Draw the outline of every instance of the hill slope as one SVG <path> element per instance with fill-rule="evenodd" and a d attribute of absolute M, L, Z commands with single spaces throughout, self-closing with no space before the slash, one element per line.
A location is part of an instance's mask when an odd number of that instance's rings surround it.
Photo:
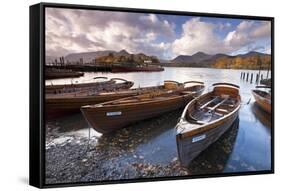
<path fill-rule="evenodd" d="M 200 67 L 221 68 L 242 69 L 259 69 L 261 65 L 262 70 L 263 69 L 267 69 L 269 67 L 267 66 L 271 64 L 271 55 L 261 53 L 252 51 L 246 54 L 240 54 L 235 56 L 231 56 L 224 54 L 220 54 L 210 55 L 200 52 L 197 53 L 191 56 L 185 55 L 187 56 L 183 55 L 179 56 L 172 60 L 172 62 L 170 66 L 193 67 Z"/>

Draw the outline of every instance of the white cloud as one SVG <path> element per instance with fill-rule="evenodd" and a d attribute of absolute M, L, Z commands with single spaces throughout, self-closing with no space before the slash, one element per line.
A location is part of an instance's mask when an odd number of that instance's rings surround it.
<path fill-rule="evenodd" d="M 238 25 L 236 30 L 238 31 L 242 31 L 240 32 L 245 31 L 246 31 L 250 29 L 251 29 L 252 25 L 253 27 L 254 21 L 249 21 L 245 20 L 247 21 L 243 21 Z"/>
<path fill-rule="evenodd" d="M 270 22 L 265 22 L 243 21 L 232 31 L 228 32 L 224 38 L 220 37 L 216 31 L 217 27 L 222 30 L 225 27 L 229 27 L 232 25 L 229 23 L 225 23 L 225 25 L 219 24 L 215 24 L 203 21 L 199 18 L 193 18 L 184 23 L 182 27 L 183 31 L 181 36 L 178 40 L 177 38 L 172 45 L 172 51 L 177 55 L 182 54 L 187 55 L 191 55 L 197 52 L 201 51 L 209 54 L 224 53 L 231 54 L 234 52 L 238 52 L 242 50 L 246 50 L 251 51 L 251 49 L 262 43 L 262 39 L 270 42 Z"/>
<path fill-rule="evenodd" d="M 100 11 L 84 10 L 62 9 L 47 8 L 46 15 L 47 15 L 46 24 L 46 47 L 47 55 L 52 56 L 60 56 L 75 52 L 80 52 L 104 50 L 114 50 L 118 51 L 125 48 L 128 52 L 137 53 L 142 52 L 150 55 L 155 52 L 159 53 L 160 46 L 157 46 L 156 39 L 161 36 L 164 36 L 172 38 L 174 37 L 174 25 L 166 20 L 161 20 L 154 14 L 127 13 L 123 12 L 114 12 Z"/>
<path fill-rule="evenodd" d="M 270 22 L 259 22 L 259 23 L 252 21 L 242 21 L 237 27 L 234 31 L 229 32 L 225 39 L 224 38 L 225 44 L 230 47 L 229 48 L 234 50 L 240 48 L 244 46 L 252 46 L 257 43 L 257 42 L 262 40 L 266 40 L 270 42 L 270 33 L 271 31 L 270 26 Z"/>
<path fill-rule="evenodd" d="M 224 30 L 230 28 L 232 26 L 231 23 L 227 22 L 225 23 L 220 23 L 219 22 L 218 27 L 220 30 Z"/>
<path fill-rule="evenodd" d="M 262 24 L 258 27 L 254 28 L 253 31 L 252 30 L 250 36 L 254 38 L 265 38 L 270 36 L 271 34 L 271 26 L 270 22 L 262 22 Z"/>
<path fill-rule="evenodd" d="M 200 18 L 194 18 L 188 21 L 182 26 L 183 32 L 180 38 L 175 40 L 172 46 L 172 49 L 174 53 L 178 55 L 181 54 L 185 54 L 190 55 L 195 53 L 199 51 L 202 51 L 209 54 L 214 54 L 220 52 L 224 52 L 224 50 L 222 50 L 223 44 L 223 42 L 219 39 L 218 35 L 214 32 L 216 25 L 209 23 L 201 21 Z"/>

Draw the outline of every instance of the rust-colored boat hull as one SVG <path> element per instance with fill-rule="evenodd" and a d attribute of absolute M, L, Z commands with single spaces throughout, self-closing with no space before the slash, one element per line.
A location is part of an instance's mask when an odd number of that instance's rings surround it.
<path fill-rule="evenodd" d="M 260 90 L 253 90 L 252 92 L 258 106 L 265 111 L 270 114 L 271 114 L 271 102 L 270 98 L 267 98 L 261 95 L 260 92 L 264 92 Z M 266 92 L 263 93 L 267 94 Z"/>
<path fill-rule="evenodd" d="M 166 112 L 174 110 L 182 107 L 190 101 L 192 97 L 187 98 L 189 99 L 183 100 L 183 98 L 179 98 L 167 101 L 165 100 L 161 102 L 148 103 L 123 107 L 102 108 L 98 108 L 94 110 L 90 111 L 84 108 L 81 110 L 83 114 L 92 127 L 99 132 L 104 133 L 108 133 L 122 128 L 128 125 L 144 119 L 152 118 Z M 110 112 L 121 112 L 121 115 L 117 116 L 106 116 Z"/>
<path fill-rule="evenodd" d="M 65 93 L 57 94 L 46 94 L 45 103 L 45 111 L 46 115 L 45 115 L 48 119 L 61 116 L 67 114 L 78 112 L 80 111 L 80 107 L 84 105 L 95 104 L 122 98 L 132 95 L 132 93 L 118 93 L 118 91 L 127 90 L 133 85 L 133 82 L 126 82 L 124 83 L 111 85 L 106 87 L 96 87 L 96 89 L 89 90 L 87 86 L 80 91 L 76 92 Z M 93 95 L 86 95 L 90 92 L 94 92 Z M 134 94 L 138 93 L 135 90 Z M 115 90 L 117 92 L 111 92 Z M 105 93 L 109 91 L 110 93 Z"/>
<path fill-rule="evenodd" d="M 80 108 L 85 105 L 92 105 L 113 100 L 118 99 L 124 98 L 130 96 L 137 95 L 136 91 L 128 94 L 126 93 L 122 94 L 121 92 L 120 94 L 116 93 L 104 95 L 103 94 L 99 95 L 87 96 L 79 97 L 65 97 L 48 99 L 48 97 L 45 102 L 45 107 L 46 115 L 48 118 L 52 118 L 61 116 L 65 114 L 75 113 L 76 112 L 80 112 Z"/>
<path fill-rule="evenodd" d="M 96 82 L 82 83 L 67 84 L 55 85 L 51 85 L 45 86 L 45 93 L 48 94 L 57 94 L 71 91 L 78 90 L 93 89 L 98 87 L 111 86 L 115 84 L 115 81 L 111 80 L 107 80 L 109 81 L 100 82 Z"/>
<path fill-rule="evenodd" d="M 186 104 L 196 96 L 200 95 L 204 89 L 203 87 L 201 90 L 193 94 L 186 94 L 178 96 L 170 97 L 165 98 L 161 99 L 159 97 L 150 101 L 138 103 L 128 104 L 112 105 L 103 106 L 99 107 L 99 104 L 92 106 L 86 106 L 81 108 L 82 113 L 90 125 L 97 131 L 101 133 L 109 133 L 127 126 L 138 121 L 155 117 L 167 112 L 172 111 L 185 106 Z"/>

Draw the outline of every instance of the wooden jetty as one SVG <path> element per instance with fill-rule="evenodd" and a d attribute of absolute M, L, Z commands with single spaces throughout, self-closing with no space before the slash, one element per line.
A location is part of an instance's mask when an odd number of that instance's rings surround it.
<path fill-rule="evenodd" d="M 84 65 L 78 64 L 66 64 L 62 65 L 50 65 L 46 66 L 49 68 L 62 69 L 66 69 L 74 71 L 91 72 L 98 72 L 96 71 L 109 72 L 117 73 L 124 72 L 153 72 L 164 71 L 164 68 L 159 66 L 150 65 L 146 66 L 147 65 L 141 66 L 132 66 L 124 64 L 125 65 L 119 64 L 82 64 Z"/>
<path fill-rule="evenodd" d="M 64 69 L 47 68 L 46 67 L 45 74 L 45 79 L 51 79 L 68 78 L 73 78 L 80 77 L 84 75 L 84 73 L 70 70 Z"/>

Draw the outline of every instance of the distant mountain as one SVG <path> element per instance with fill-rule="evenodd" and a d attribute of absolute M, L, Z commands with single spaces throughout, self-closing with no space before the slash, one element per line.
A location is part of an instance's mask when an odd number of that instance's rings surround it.
<path fill-rule="evenodd" d="M 195 62 L 200 62 L 204 60 L 206 60 L 212 57 L 213 56 L 202 52 L 198 52 L 194 54 L 193 53 L 192 57 Z"/>
<path fill-rule="evenodd" d="M 215 59 L 213 59 L 211 63 L 211 67 L 218 68 L 222 68 L 241 69 L 267 69 L 271 64 L 271 55 L 257 52 L 249 52 L 249 53 L 237 55 L 235 56 L 229 56 L 219 57 Z"/>
<path fill-rule="evenodd" d="M 212 56 L 207 54 L 206 54 L 202 52 L 198 52 L 192 55 L 193 56 L 186 55 L 182 55 L 178 56 L 171 61 L 174 63 L 192 63 L 196 62 L 194 63 L 200 62 L 204 60 L 208 59 Z"/>
<path fill-rule="evenodd" d="M 195 54 L 190 56 L 188 55 L 181 55 L 172 60 L 170 65 L 174 66 L 191 67 L 200 67 L 221 68 L 246 69 L 259 69 L 261 65 L 261 69 L 266 69 L 271 62 L 271 55 L 266 54 L 252 51 L 245 54 L 240 54 L 235 56 L 231 56 L 226 54 L 221 54 L 209 55 L 202 52 L 199 52 Z"/>
<path fill-rule="evenodd" d="M 114 53 L 115 55 L 122 56 L 126 56 L 130 55 L 127 51 L 123 49 L 124 50 L 119 51 L 121 52 Z"/>
<path fill-rule="evenodd" d="M 81 62 L 81 58 L 83 61 L 83 63 L 90 63 L 94 62 L 102 64 L 134 64 L 132 65 L 141 64 L 150 64 L 151 61 L 154 64 L 159 64 L 163 66 L 192 67 L 224 68 L 241 69 L 267 69 L 271 62 L 271 55 L 252 51 L 245 54 L 231 55 L 223 54 L 221 53 L 213 55 L 207 54 L 203 52 L 198 52 L 192 55 L 180 55 L 175 58 L 171 60 L 160 60 L 155 56 L 149 56 L 142 53 L 135 54 L 131 54 L 125 50 L 118 51 L 106 50 L 104 51 L 88 52 L 76 53 L 70 54 L 64 57 L 64 63 L 74 63 Z M 55 61 L 60 62 L 60 59 L 55 57 L 46 56 L 46 63 L 51 63 Z"/>
<path fill-rule="evenodd" d="M 262 53 L 254 51 L 251 51 L 245 54 L 240 54 L 236 56 L 244 57 L 255 56 L 266 56 L 267 54 Z"/>

